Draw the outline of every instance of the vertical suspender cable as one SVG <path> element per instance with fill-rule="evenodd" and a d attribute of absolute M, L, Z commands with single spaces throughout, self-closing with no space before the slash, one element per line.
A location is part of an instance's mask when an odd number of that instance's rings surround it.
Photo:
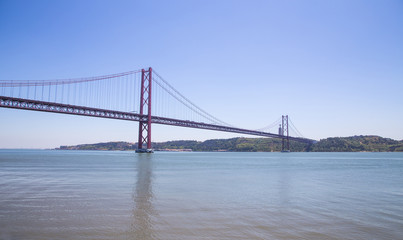
<path fill-rule="evenodd" d="M 119 107 L 118 105 L 118 110 L 121 111 L 122 109 L 122 101 L 123 97 L 122 90 L 122 82 L 121 82 L 123 77 L 116 78 L 118 79 L 118 91 L 117 96 Z"/>
<path fill-rule="evenodd" d="M 76 97 L 77 95 L 77 87 L 78 83 L 76 83 L 78 82 L 74 83 L 73 88 L 74 86 L 73 95 L 73 101 L 74 101 L 73 105 L 77 105 Z"/>
<path fill-rule="evenodd" d="M 128 104 L 127 106 L 128 102 L 128 77 L 126 74 L 125 79 L 125 91 L 126 89 L 125 94 L 124 102 L 125 104 L 125 111 L 128 112 Z"/>
<path fill-rule="evenodd" d="M 68 89 L 67 100 L 67 104 L 71 104 L 70 99 L 70 89 L 71 85 L 70 87 L 71 83 L 69 81 L 68 85 Z"/>
<path fill-rule="evenodd" d="M 57 92 L 58 86 L 58 82 L 56 82 L 55 87 L 56 87 L 55 94 L 55 101 L 53 102 L 57 102 Z"/>
<path fill-rule="evenodd" d="M 22 83 L 20 81 L 19 86 L 19 91 L 18 98 L 21 98 L 21 87 Z"/>
<path fill-rule="evenodd" d="M 36 92 L 37 90 L 36 89 L 37 83 L 34 83 L 34 98 L 32 98 L 36 100 Z"/>
<path fill-rule="evenodd" d="M 14 88 L 12 85 L 10 88 L 10 93 L 11 97 L 14 97 L 13 92 L 15 91 L 13 90 Z"/>
<path fill-rule="evenodd" d="M 64 81 L 62 81 L 62 88 L 61 99 L 61 103 L 63 103 L 64 99 Z"/>
<path fill-rule="evenodd" d="M 112 108 L 111 107 L 111 94 L 112 88 L 111 79 L 108 79 L 108 86 L 109 84 L 108 92 L 108 96 L 107 101 L 109 101 L 108 105 L 108 109 Z"/>
<path fill-rule="evenodd" d="M 82 99 L 81 101 L 82 97 L 82 87 L 83 89 L 81 81 L 78 86 L 79 90 L 78 88 L 78 103 L 77 105 L 81 106 L 82 104 Z"/>
<path fill-rule="evenodd" d="M 87 80 L 85 83 L 86 86 L 85 87 L 87 91 L 86 91 L 87 93 L 85 95 L 85 99 L 86 103 L 85 101 L 85 106 L 89 106 L 90 96 L 90 86 L 89 86 L 90 84 Z"/>
<path fill-rule="evenodd" d="M 42 92 L 41 101 L 44 101 L 44 88 L 45 82 L 42 82 Z"/>
<path fill-rule="evenodd" d="M 50 102 L 51 88 L 52 84 L 50 82 L 49 87 L 49 91 L 48 98 L 48 102 Z"/>

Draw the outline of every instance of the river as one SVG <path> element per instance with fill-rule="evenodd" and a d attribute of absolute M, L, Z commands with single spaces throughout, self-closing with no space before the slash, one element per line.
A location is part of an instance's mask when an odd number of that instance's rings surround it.
<path fill-rule="evenodd" d="M 189 239 L 338 239 L 403 239 L 403 153 L 233 153 L 157 152 L 153 154 L 136 154 L 132 152 L 92 151 L 11 150 L 0 150 L 0 239 L 137 239 L 141 240 L 156 239 L 166 240 Z"/>

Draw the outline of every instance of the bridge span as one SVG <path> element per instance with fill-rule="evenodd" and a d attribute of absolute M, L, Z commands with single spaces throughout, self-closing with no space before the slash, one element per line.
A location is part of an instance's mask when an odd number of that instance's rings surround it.
<path fill-rule="evenodd" d="M 288 116 L 282 116 L 281 121 L 270 126 L 279 126 L 278 134 L 262 130 L 253 130 L 234 127 L 214 117 L 203 110 L 186 98 L 155 72 L 150 67 L 149 69 L 89 78 L 46 81 L 0 81 L 0 107 L 27 110 L 95 117 L 139 122 L 139 131 L 138 148 L 140 152 L 148 152 L 151 148 L 151 124 L 158 124 L 235 133 L 283 139 L 283 150 L 289 150 L 289 140 L 313 144 L 314 140 L 297 136 L 290 136 L 290 127 L 294 127 L 296 132 L 300 133 L 293 125 L 289 125 Z M 174 118 L 171 113 L 166 113 L 157 104 L 164 104 L 167 96 L 184 106 L 191 113 L 182 118 Z M 139 97 L 139 107 L 135 108 L 136 96 Z M 156 104 L 151 104 L 155 97 Z M 160 111 L 153 111 L 153 108 L 160 109 Z M 153 92 L 153 84 L 157 87 Z M 129 112 L 128 109 L 137 109 Z M 157 76 L 153 78 L 153 72 Z M 139 75 L 137 80 L 135 75 Z"/>

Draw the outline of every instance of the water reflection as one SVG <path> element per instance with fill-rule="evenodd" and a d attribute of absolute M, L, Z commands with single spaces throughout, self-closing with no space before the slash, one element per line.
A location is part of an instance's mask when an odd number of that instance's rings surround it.
<path fill-rule="evenodd" d="M 133 213 L 133 221 L 134 239 L 155 239 L 153 231 L 152 217 L 154 213 L 152 202 L 153 195 L 152 188 L 152 158 L 151 154 L 137 154 L 137 180 L 136 185 L 133 192 L 133 198 L 135 205 Z"/>
<path fill-rule="evenodd" d="M 292 185 L 290 176 L 288 172 L 288 170 L 284 169 L 280 170 L 279 169 L 278 184 L 278 193 L 279 199 L 281 204 L 285 205 L 289 204 L 291 198 L 290 195 Z"/>

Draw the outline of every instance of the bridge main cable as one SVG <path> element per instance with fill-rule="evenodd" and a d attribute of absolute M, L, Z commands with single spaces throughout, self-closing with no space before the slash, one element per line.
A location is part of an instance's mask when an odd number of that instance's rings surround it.
<path fill-rule="evenodd" d="M 58 113 L 136 121 L 140 122 L 139 131 L 139 142 L 143 141 L 148 149 L 151 145 L 151 123 L 220 131 L 267 137 L 284 138 L 284 134 L 269 133 L 267 128 L 275 127 L 277 121 L 264 129 L 252 130 L 235 127 L 213 116 L 189 100 L 165 80 L 154 70 L 150 68 L 145 69 L 101 76 L 83 78 L 48 80 L 20 80 L 14 81 L 0 80 L 0 107 L 13 108 Z M 314 141 L 301 137 L 290 137 L 291 140 L 306 142 Z M 165 111 L 166 103 L 179 104 L 172 107 L 173 111 Z M 154 104 L 157 102 L 162 103 L 162 107 Z M 182 107 L 185 111 L 176 111 Z M 157 113 L 158 108 L 164 110 Z M 143 143 L 138 146 L 142 148 Z"/>

